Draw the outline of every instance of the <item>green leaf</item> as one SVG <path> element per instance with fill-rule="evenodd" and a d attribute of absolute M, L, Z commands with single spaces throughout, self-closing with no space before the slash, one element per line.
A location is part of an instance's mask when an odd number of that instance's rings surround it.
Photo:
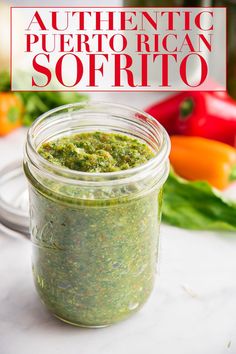
<path fill-rule="evenodd" d="M 236 231 L 236 203 L 226 200 L 220 192 L 212 187 L 206 182 L 196 181 L 198 182 L 190 182 L 178 177 L 172 170 L 164 188 L 163 217 L 163 221 L 173 225 L 188 229 L 197 230 L 227 230 Z"/>
<path fill-rule="evenodd" d="M 44 91 L 40 92 L 18 92 L 24 104 L 25 112 L 23 119 L 23 125 L 30 126 L 34 120 L 44 113 L 52 109 L 62 105 L 79 102 L 87 100 L 87 96 L 80 94 L 76 92 L 51 92 Z"/>

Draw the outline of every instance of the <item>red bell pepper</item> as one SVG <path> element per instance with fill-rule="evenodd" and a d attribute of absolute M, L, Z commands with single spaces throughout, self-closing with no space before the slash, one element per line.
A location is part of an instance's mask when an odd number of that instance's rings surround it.
<path fill-rule="evenodd" d="M 173 135 L 178 133 L 175 131 L 176 127 L 176 122 L 178 111 L 179 106 L 184 98 L 185 97 L 183 93 L 179 93 L 181 94 L 174 95 L 167 98 L 159 102 L 154 104 L 146 109 L 145 111 L 156 119 L 157 119 L 160 124 L 165 128 L 170 135 Z"/>
<path fill-rule="evenodd" d="M 171 97 L 166 100 L 151 107 L 145 110 L 150 114 L 156 118 L 167 130 L 170 135 L 176 134 L 181 135 L 198 136 L 223 142 L 236 147 L 236 102 L 228 95 L 224 92 L 196 92 L 184 92 Z"/>

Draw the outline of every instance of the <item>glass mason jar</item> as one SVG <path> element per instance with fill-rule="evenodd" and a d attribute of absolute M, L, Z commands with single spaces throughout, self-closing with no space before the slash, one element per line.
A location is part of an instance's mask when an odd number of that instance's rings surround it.
<path fill-rule="evenodd" d="M 25 147 L 24 170 L 29 182 L 31 229 L 31 235 L 33 246 L 33 272 L 36 288 L 41 299 L 48 309 L 61 320 L 75 325 L 87 327 L 102 327 L 121 320 L 135 312 L 145 303 L 153 288 L 157 256 L 162 194 L 162 187 L 168 175 L 169 167 L 168 157 L 170 146 L 168 135 L 162 126 L 150 116 L 145 113 L 122 105 L 105 103 L 83 103 L 63 106 L 48 112 L 37 119 L 29 130 Z M 92 173 L 70 170 L 53 164 L 41 157 L 37 151 L 42 142 L 67 135 L 93 131 L 115 132 L 128 135 L 143 140 L 154 152 L 156 156 L 144 164 L 128 170 L 108 173 Z"/>

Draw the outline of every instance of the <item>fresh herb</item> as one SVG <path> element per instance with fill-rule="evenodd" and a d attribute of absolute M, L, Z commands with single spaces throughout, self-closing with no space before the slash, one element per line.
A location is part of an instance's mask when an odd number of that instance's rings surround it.
<path fill-rule="evenodd" d="M 220 192 L 213 188 L 206 182 L 189 182 L 179 177 L 172 171 L 171 172 L 164 188 L 163 215 L 163 220 L 168 223 L 177 226 L 188 229 L 197 230 L 227 230 L 236 231 L 236 204 L 225 199 Z"/>
<path fill-rule="evenodd" d="M 34 120 L 42 114 L 50 110 L 59 106 L 72 103 L 76 103 L 82 101 L 86 99 L 86 97 L 84 94 L 80 94 L 76 92 L 50 92 L 43 91 L 39 92 L 18 92 L 23 102 L 25 109 L 25 113 L 23 117 L 23 124 L 26 126 L 30 126 Z"/>

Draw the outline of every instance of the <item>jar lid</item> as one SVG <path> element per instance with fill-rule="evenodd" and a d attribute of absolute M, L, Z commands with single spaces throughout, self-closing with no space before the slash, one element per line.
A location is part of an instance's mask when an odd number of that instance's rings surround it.
<path fill-rule="evenodd" d="M 9 228 L 24 234 L 29 235 L 29 212 L 28 195 L 27 182 L 24 174 L 23 169 L 22 161 L 16 161 L 3 168 L 0 172 L 0 223 Z"/>

